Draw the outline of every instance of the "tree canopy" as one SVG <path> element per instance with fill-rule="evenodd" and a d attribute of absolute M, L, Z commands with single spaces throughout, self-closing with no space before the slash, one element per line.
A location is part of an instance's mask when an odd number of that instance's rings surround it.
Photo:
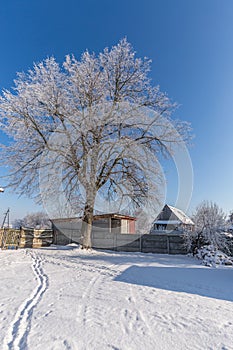
<path fill-rule="evenodd" d="M 51 184 L 42 191 L 50 197 L 55 190 L 65 192 L 70 204 L 83 218 L 83 245 L 87 247 L 91 246 L 90 235 L 93 216 L 96 204 L 104 200 L 118 203 L 116 210 L 120 211 L 122 208 L 120 203 L 124 202 L 124 209 L 143 206 L 145 202 L 153 204 L 160 199 L 161 175 L 158 164 L 159 154 L 170 154 L 173 146 L 187 141 L 189 137 L 189 127 L 188 123 L 171 120 L 171 116 L 176 106 L 158 86 L 153 86 L 149 76 L 151 61 L 146 58 L 138 58 L 132 46 L 123 38 L 118 44 L 96 55 L 85 51 L 79 60 L 69 54 L 61 66 L 52 56 L 35 65 L 27 73 L 18 73 L 14 88 L 10 91 L 5 89 L 0 99 L 0 124 L 3 130 L 10 138 L 10 145 L 2 146 L 2 158 L 10 169 L 9 184 L 15 191 L 32 196 L 41 195 L 40 181 Z M 55 174 L 60 171 L 60 184 L 58 184 Z M 104 209 L 100 204 L 100 212 Z"/>

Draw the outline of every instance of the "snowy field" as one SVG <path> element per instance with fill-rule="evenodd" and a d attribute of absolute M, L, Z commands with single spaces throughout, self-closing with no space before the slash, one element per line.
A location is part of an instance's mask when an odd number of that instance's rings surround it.
<path fill-rule="evenodd" d="M 154 350 L 180 350 L 184 349 L 217 350 L 233 350 L 233 267 L 212 268 L 201 266 L 200 262 L 190 257 L 146 254 L 85 251 L 71 246 L 66 248 L 56 247 L 35 250 L 0 251 L 0 297 L 0 350 L 26 349 L 33 350 L 91 349 Z"/>

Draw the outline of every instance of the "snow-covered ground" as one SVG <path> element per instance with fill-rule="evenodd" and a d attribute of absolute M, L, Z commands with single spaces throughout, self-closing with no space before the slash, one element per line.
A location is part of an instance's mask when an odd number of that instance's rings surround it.
<path fill-rule="evenodd" d="M 26 349 L 33 350 L 91 349 L 154 350 L 180 350 L 184 349 L 217 350 L 233 350 L 233 267 L 210 268 L 200 265 L 200 262 L 190 257 L 131 253 L 123 253 L 92 251 L 87 252 L 71 246 L 65 249 L 61 247 L 52 247 L 36 250 L 0 251 L 0 326 L 0 350 Z"/>

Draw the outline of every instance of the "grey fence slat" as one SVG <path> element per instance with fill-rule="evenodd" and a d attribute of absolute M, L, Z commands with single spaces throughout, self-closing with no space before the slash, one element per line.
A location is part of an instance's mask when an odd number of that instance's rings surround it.
<path fill-rule="evenodd" d="M 92 234 L 92 239 L 106 239 L 104 238 L 109 237 L 113 238 L 113 234 L 112 234 L 108 232 L 99 231 L 98 233 L 98 231 L 94 231 Z"/>
<path fill-rule="evenodd" d="M 168 254 L 168 253 L 167 249 L 161 249 L 153 247 L 148 248 L 147 246 L 147 248 L 143 248 L 142 251 L 144 253 L 149 253 L 164 254 Z"/>
<path fill-rule="evenodd" d="M 179 231 L 175 231 L 167 233 L 162 232 L 159 234 L 123 234 L 104 231 L 93 230 L 92 235 L 92 242 L 93 248 L 108 249 L 120 251 L 135 252 L 148 252 L 162 254 L 186 254 L 187 252 L 184 245 L 183 235 Z M 67 244 L 71 242 L 77 243 L 81 243 L 80 229 L 73 227 L 69 226 L 67 227 L 62 227 L 62 229 L 58 229 L 55 236 L 55 244 Z"/>
<path fill-rule="evenodd" d="M 151 247 L 156 248 L 167 249 L 167 240 L 163 242 L 159 242 L 153 241 L 153 243 L 149 242 L 147 242 L 143 241 L 143 249 L 145 248 L 149 248 Z"/>
<path fill-rule="evenodd" d="M 166 242 L 167 238 L 167 236 L 163 235 L 165 236 L 157 236 L 157 238 L 154 234 L 153 236 L 151 235 L 152 236 L 148 235 L 143 235 L 143 239 L 144 241 L 153 242 Z"/>
<path fill-rule="evenodd" d="M 121 252 L 119 251 L 126 252 L 139 252 L 139 248 L 124 246 L 120 247 L 116 247 L 115 250 Z"/>
<path fill-rule="evenodd" d="M 183 237 L 177 236 L 179 237 L 169 236 L 168 236 L 170 244 L 171 243 L 183 243 Z"/>
<path fill-rule="evenodd" d="M 134 240 L 132 239 L 127 240 L 125 239 L 121 239 L 121 237 L 117 237 L 116 240 L 116 245 L 117 245 L 121 244 L 119 245 L 130 244 L 134 244 L 141 245 L 139 244 L 140 242 L 140 238 Z"/>
<path fill-rule="evenodd" d="M 187 254 L 187 251 L 185 250 L 170 250 L 170 253 L 168 254 L 175 255 L 179 255 L 177 254 L 182 255 Z"/>
<path fill-rule="evenodd" d="M 169 243 L 170 249 L 182 249 L 182 246 L 184 246 L 180 243 L 170 243 L 172 242 Z"/>

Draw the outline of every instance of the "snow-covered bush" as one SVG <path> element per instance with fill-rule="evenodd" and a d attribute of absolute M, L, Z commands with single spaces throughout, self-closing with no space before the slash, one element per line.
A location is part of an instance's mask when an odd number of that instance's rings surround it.
<path fill-rule="evenodd" d="M 203 260 L 203 264 L 207 266 L 226 265 L 233 265 L 233 257 L 230 257 L 221 251 L 217 249 L 212 245 L 206 245 L 197 250 L 196 257 Z"/>
<path fill-rule="evenodd" d="M 215 249 L 219 249 L 229 254 L 229 240 L 224 233 L 226 224 L 226 218 L 224 213 L 220 207 L 215 203 L 204 201 L 197 207 L 195 213 L 192 218 L 195 224 L 195 228 L 193 232 L 187 231 L 184 236 L 185 240 L 185 244 L 189 252 L 192 252 L 194 256 L 199 248 L 205 245 L 212 245 Z"/>

